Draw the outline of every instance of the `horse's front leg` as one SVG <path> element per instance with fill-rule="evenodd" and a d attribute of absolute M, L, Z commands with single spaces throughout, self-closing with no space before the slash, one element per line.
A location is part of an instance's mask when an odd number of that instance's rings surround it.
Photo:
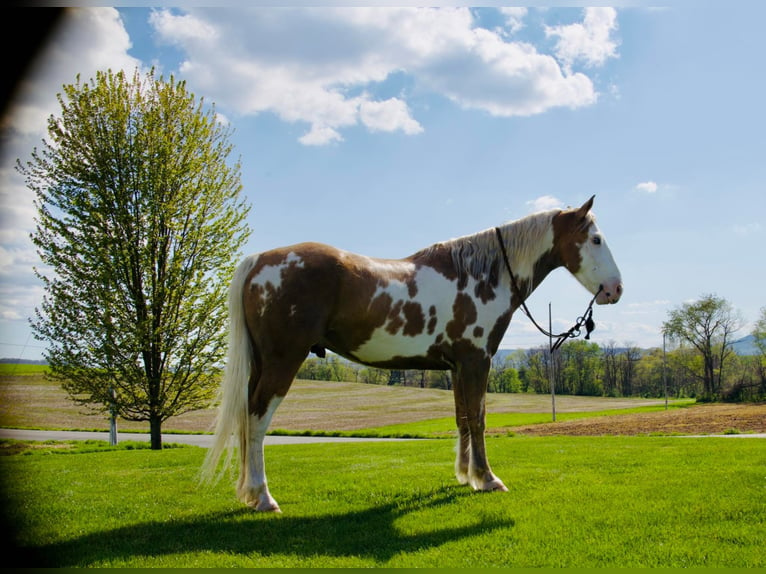
<path fill-rule="evenodd" d="M 488 368 L 456 369 L 453 375 L 453 388 L 455 396 L 459 438 L 456 471 L 458 481 L 463 484 L 468 483 L 476 490 L 485 491 L 508 491 L 507 487 L 492 471 L 487 458 L 484 434 L 485 430 L 485 400 Z"/>
<path fill-rule="evenodd" d="M 471 452 L 470 433 L 467 414 L 464 407 L 464 403 L 459 395 L 455 382 L 458 376 L 453 371 L 453 389 L 455 389 L 456 421 L 458 432 L 458 439 L 456 449 L 455 473 L 457 479 L 460 484 L 470 484 L 470 480 L 469 469 Z"/>

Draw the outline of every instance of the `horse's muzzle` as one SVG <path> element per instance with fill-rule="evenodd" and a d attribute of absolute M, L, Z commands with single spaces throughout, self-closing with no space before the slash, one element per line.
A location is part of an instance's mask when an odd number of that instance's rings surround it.
<path fill-rule="evenodd" d="M 601 289 L 596 299 L 596 303 L 600 305 L 617 303 L 621 298 L 623 291 L 623 285 L 620 278 L 615 278 L 601 284 Z"/>

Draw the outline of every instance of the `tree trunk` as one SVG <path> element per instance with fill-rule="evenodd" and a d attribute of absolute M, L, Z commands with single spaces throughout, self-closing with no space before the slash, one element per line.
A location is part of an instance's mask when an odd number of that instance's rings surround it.
<path fill-rule="evenodd" d="M 153 450 L 162 450 L 162 442 L 161 429 L 162 421 L 159 416 L 153 414 L 150 417 L 150 448 Z"/>

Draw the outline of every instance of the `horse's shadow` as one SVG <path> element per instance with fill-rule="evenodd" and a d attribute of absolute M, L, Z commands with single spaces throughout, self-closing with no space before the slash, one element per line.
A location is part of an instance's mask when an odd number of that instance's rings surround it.
<path fill-rule="evenodd" d="M 432 507 L 457 503 L 466 496 L 476 496 L 466 489 L 458 487 L 445 487 L 422 498 L 414 496 L 350 512 L 310 517 L 271 516 L 257 514 L 247 509 L 208 514 L 183 520 L 155 521 L 98 532 L 61 542 L 23 549 L 24 566 L 49 567 L 85 566 L 138 556 L 155 556 L 201 551 L 244 555 L 255 554 L 267 557 L 273 555 L 287 555 L 307 557 L 336 557 L 351 556 L 371 559 L 377 563 L 385 563 L 397 554 L 437 547 L 448 542 L 513 526 L 513 520 L 479 515 L 470 518 L 469 525 L 442 527 L 432 524 L 420 534 L 406 534 L 394 524 L 399 519 Z"/>

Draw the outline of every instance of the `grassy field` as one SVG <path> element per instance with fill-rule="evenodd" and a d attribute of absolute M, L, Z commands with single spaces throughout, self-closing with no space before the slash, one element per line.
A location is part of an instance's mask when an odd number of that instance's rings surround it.
<path fill-rule="evenodd" d="M 266 449 L 270 488 L 284 510 L 282 515 L 254 514 L 234 499 L 233 477 L 212 487 L 199 487 L 196 478 L 205 450 L 189 446 L 150 452 L 144 443 L 128 443 L 112 449 L 103 443 L 27 443 L 0 440 L 0 470 L 3 519 L 16 537 L 16 547 L 3 555 L 18 557 L 15 566 L 98 567 L 551 567 L 696 567 L 766 567 L 762 544 L 766 531 L 765 448 L 759 439 L 648 437 L 513 437 L 513 427 L 550 420 L 549 397 L 536 395 L 490 395 L 488 399 L 489 455 L 495 471 L 511 489 L 508 493 L 478 494 L 456 484 L 453 474 L 454 444 L 451 440 L 273 446 Z M 273 427 L 286 430 L 448 436 L 454 426 L 451 391 L 393 388 L 347 383 L 297 381 L 276 416 Z M 0 372 L 0 425 L 28 428 L 106 428 L 106 420 L 75 407 L 57 386 L 44 378 L 40 366 Z M 559 420 L 662 409 L 661 401 L 558 397 Z M 168 421 L 165 430 L 204 431 L 211 425 L 214 411 L 203 411 Z"/>
<path fill-rule="evenodd" d="M 204 450 L 193 447 L 156 451 L 75 449 L 74 454 L 49 454 L 53 448 L 0 457 L 8 500 L 2 504 L 17 532 L 20 564 L 28 566 L 87 567 L 549 567 L 766 567 L 763 542 L 766 531 L 765 450 L 760 440 L 714 438 L 690 439 L 664 437 L 538 438 L 490 438 L 487 446 L 495 470 L 511 489 L 508 493 L 479 494 L 457 485 L 452 475 L 453 441 L 407 441 L 391 443 L 267 447 L 270 488 L 283 508 L 283 515 L 261 515 L 248 510 L 235 500 L 230 481 L 202 489 L 195 480 Z"/>

